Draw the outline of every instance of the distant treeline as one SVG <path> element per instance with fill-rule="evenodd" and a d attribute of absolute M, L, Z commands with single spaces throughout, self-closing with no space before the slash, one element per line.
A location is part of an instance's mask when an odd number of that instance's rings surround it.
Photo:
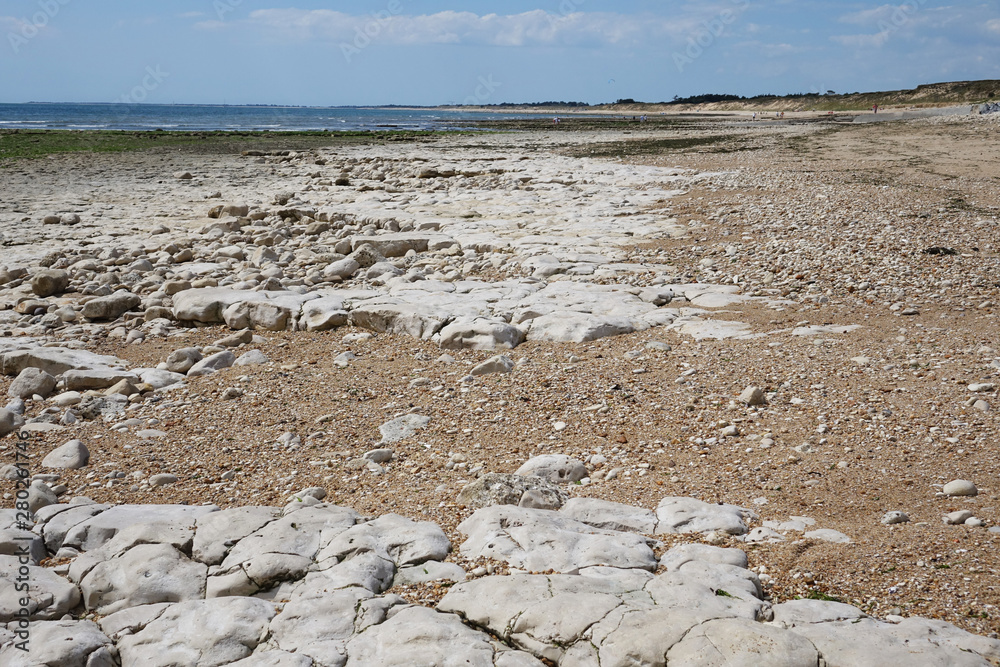
<path fill-rule="evenodd" d="M 771 93 L 755 95 L 751 97 L 726 94 L 707 94 L 684 97 L 675 96 L 672 101 L 658 103 L 669 105 L 695 105 L 713 103 L 740 102 L 811 101 L 815 103 L 827 103 L 841 101 L 879 101 L 883 98 L 892 103 L 904 103 L 963 102 L 982 99 L 991 100 L 996 98 L 1000 80 L 983 80 L 981 81 L 941 83 L 922 85 L 910 90 L 865 93 L 857 92 L 849 92 L 839 93 L 833 90 L 778 95 Z M 636 105 L 647 104 L 630 99 L 623 99 L 615 103 Z"/>
<path fill-rule="evenodd" d="M 592 105 L 582 102 L 550 101 L 544 102 L 522 103 L 500 103 L 487 106 L 500 108 L 529 107 L 566 107 L 570 108 L 589 107 Z"/>
<path fill-rule="evenodd" d="M 721 94 L 704 94 L 702 95 L 693 96 L 682 98 L 676 95 L 669 104 L 697 104 L 723 102 L 736 101 L 742 101 L 746 99 L 745 97 L 733 95 Z"/>
<path fill-rule="evenodd" d="M 670 102 L 659 102 L 654 104 L 677 105 L 690 105 L 725 102 L 734 102 L 749 101 L 777 97 L 770 94 L 759 95 L 748 98 L 743 96 L 726 94 L 704 94 L 695 96 L 683 97 L 675 96 Z M 620 105 L 640 105 L 649 103 L 628 99 L 620 99 L 613 104 Z"/>
<path fill-rule="evenodd" d="M 816 97 L 823 97 L 825 94 L 817 93 L 800 93 L 781 96 L 768 93 L 748 97 L 735 95 L 721 94 L 708 94 L 693 96 L 682 98 L 675 96 L 672 101 L 665 103 L 673 105 L 697 104 L 750 101 L 769 99 L 801 98 Z M 832 91 L 828 91 L 825 95 L 837 95 Z"/>
<path fill-rule="evenodd" d="M 798 104 L 825 110 L 870 108 L 872 104 L 886 105 L 917 104 L 926 105 L 950 103 L 959 104 L 995 100 L 1000 93 L 1000 80 L 982 80 L 925 84 L 911 90 L 862 93 L 858 92 L 839 92 L 831 90 L 779 95 L 771 93 L 754 95 L 749 97 L 731 94 L 704 94 L 685 97 L 675 96 L 671 101 L 657 102 L 646 102 L 624 97 L 612 103 L 591 104 L 583 102 L 552 101 L 515 103 L 500 103 L 484 105 L 488 108 L 505 109 L 527 108 L 604 109 L 626 106 L 682 105 L 729 104 L 736 108 L 746 108 L 742 105 L 756 106 L 783 105 L 786 109 L 790 105 Z"/>

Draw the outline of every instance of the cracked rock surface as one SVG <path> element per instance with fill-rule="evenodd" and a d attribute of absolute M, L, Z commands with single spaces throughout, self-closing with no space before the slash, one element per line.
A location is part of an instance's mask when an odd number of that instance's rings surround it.
<path fill-rule="evenodd" d="M 557 511 L 502 505 L 480 509 L 458 528 L 469 537 L 459 550 L 472 561 L 484 558 L 506 569 L 506 574 L 473 573 L 448 589 L 436 608 L 415 604 L 392 592 L 396 576 L 422 565 L 432 569 L 451 556 L 452 543 L 437 525 L 390 514 L 368 519 L 349 509 L 318 502 L 305 507 L 183 508 L 168 506 L 100 506 L 81 501 L 75 505 L 54 505 L 39 516 L 38 533 L 48 533 L 47 549 L 76 554 L 54 569 L 34 568 L 36 586 L 29 592 L 34 633 L 28 654 L 14 647 L 16 624 L 5 601 L 1 656 L 4 665 L 293 665 L 314 666 L 429 665 L 503 667 L 614 665 L 862 665 L 875 649 L 888 660 L 933 665 L 988 665 L 1000 658 L 1000 641 L 975 636 L 946 623 L 917 618 L 880 621 L 847 604 L 808 599 L 772 605 L 742 550 L 689 542 L 655 556 L 656 513 L 642 508 L 578 500 Z M 667 497 L 661 507 L 684 505 L 686 525 L 716 531 L 717 508 Z M 9 601 L 15 582 L 0 578 L 0 600 Z M 739 507 L 728 507 L 725 516 L 753 517 Z"/>

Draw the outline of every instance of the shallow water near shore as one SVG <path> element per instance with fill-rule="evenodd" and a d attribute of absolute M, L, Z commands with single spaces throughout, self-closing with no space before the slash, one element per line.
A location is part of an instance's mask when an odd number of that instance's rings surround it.
<path fill-rule="evenodd" d="M 0 129 L 110 130 L 221 131 L 347 131 L 396 129 L 411 130 L 448 129 L 466 126 L 469 120 L 486 120 L 510 116 L 477 112 L 430 109 L 315 107 L 262 106 L 116 104 L 65 104 L 33 103 L 29 104 L 0 104 Z"/>

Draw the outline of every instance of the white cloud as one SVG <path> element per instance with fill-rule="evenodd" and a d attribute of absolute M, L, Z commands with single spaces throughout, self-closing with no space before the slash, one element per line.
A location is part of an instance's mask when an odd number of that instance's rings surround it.
<path fill-rule="evenodd" d="M 352 15 L 332 10 L 264 9 L 252 12 L 246 22 L 281 37 L 351 43 L 362 34 L 380 43 L 401 45 L 466 44 L 506 47 L 547 46 L 585 46 L 604 45 L 633 46 L 659 40 L 681 41 L 701 29 L 701 21 L 712 17 L 691 14 L 670 19 L 648 15 L 625 15 L 606 12 L 558 14 L 537 10 L 511 15 L 492 14 L 480 15 L 472 12 L 450 11 L 420 15 Z M 199 29 L 216 29 L 222 27 L 217 21 L 198 23 Z"/>
<path fill-rule="evenodd" d="M 205 30 L 209 31 L 214 30 L 220 30 L 229 27 L 232 25 L 224 21 L 213 20 L 199 22 L 194 24 L 194 28 L 200 30 Z"/>
<path fill-rule="evenodd" d="M 15 17 L 11 16 L 0 16 L 0 30 L 5 31 L 18 31 L 23 27 L 23 23 Z"/>
<path fill-rule="evenodd" d="M 771 58 L 788 56 L 805 52 L 806 48 L 786 43 L 767 43 L 759 41 L 745 41 L 735 45 L 735 48 L 752 53 L 757 57 L 767 57 Z"/>
<path fill-rule="evenodd" d="M 995 11 L 984 5 L 969 6 L 965 7 L 955 6 L 930 7 L 920 0 L 913 0 L 899 5 L 884 5 L 868 10 L 845 14 L 839 17 L 839 22 L 872 28 L 876 28 L 879 32 L 905 32 L 916 34 L 975 30 L 984 25 L 991 29 L 1000 29 L 1000 20 L 995 19 Z"/>
<path fill-rule="evenodd" d="M 845 47 L 859 49 L 881 48 L 890 42 L 907 41 L 926 49 L 936 45 L 946 44 L 950 48 L 966 48 L 972 46 L 991 48 L 995 45 L 984 42 L 994 38 L 990 35 L 1000 33 L 1000 20 L 994 18 L 995 14 L 983 5 L 968 7 L 951 6 L 933 7 L 925 6 L 923 2 L 913 1 L 897 5 L 884 5 L 867 10 L 845 14 L 838 18 L 841 23 L 856 25 L 864 31 L 860 34 L 831 36 L 831 40 Z"/>
<path fill-rule="evenodd" d="M 60 34 L 51 20 L 43 24 L 34 22 L 31 18 L 19 18 L 12 16 L 0 16 L 0 36 L 4 37 L 4 42 L 11 41 L 11 45 L 20 39 L 31 39 L 37 36 L 44 36 L 51 38 Z"/>
<path fill-rule="evenodd" d="M 864 10 L 850 13 L 843 15 L 839 18 L 840 22 L 857 25 L 873 25 L 881 21 L 889 20 L 895 12 L 900 12 L 904 13 L 914 11 L 914 4 L 902 5 L 886 5 Z"/>
<path fill-rule="evenodd" d="M 199 18 L 206 15 L 205 13 L 200 11 L 190 11 L 177 15 L 178 18 L 187 19 L 195 18 Z"/>
<path fill-rule="evenodd" d="M 34 26 L 28 21 L 23 20 L 13 16 L 0 16 L 0 32 L 9 33 L 22 34 L 26 28 L 31 32 L 45 30 L 48 26 Z"/>
<path fill-rule="evenodd" d="M 830 36 L 831 40 L 843 46 L 854 49 L 863 49 L 880 48 L 888 42 L 891 35 L 889 30 L 874 34 L 840 35 Z"/>

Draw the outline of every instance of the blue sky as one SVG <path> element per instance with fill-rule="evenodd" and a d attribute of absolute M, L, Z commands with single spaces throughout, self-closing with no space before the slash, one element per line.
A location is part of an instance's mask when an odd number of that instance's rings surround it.
<path fill-rule="evenodd" d="M 947 80 L 1000 79 L 1000 2 L 913 0 L 900 4 L 802 0 L 710 0 L 706 2 L 627 0 L 512 0 L 504 3 L 480 1 L 357 0 L 349 3 L 311 0 L 177 0 L 167 3 L 78 0 L 0 0 L 0 102 L 50 101 L 336 105 L 486 103 L 559 100 L 599 103 L 623 98 L 656 101 L 709 92 L 742 94 L 885 90 Z"/>

